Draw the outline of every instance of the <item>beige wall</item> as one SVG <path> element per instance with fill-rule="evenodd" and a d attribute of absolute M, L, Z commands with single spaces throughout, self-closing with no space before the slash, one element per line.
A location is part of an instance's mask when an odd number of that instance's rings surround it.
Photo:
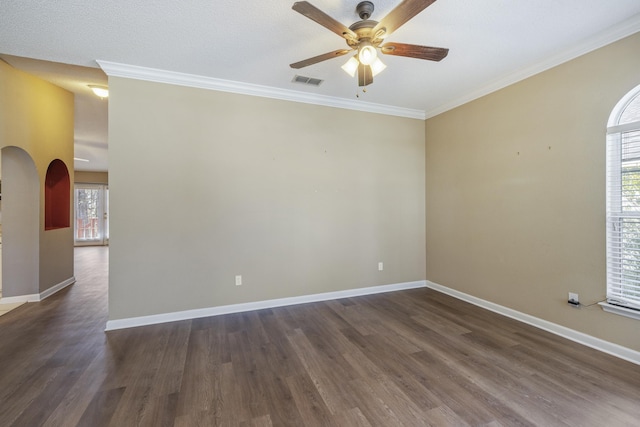
<path fill-rule="evenodd" d="M 71 227 L 63 229 L 44 231 L 44 183 L 47 169 L 50 162 L 56 159 L 62 160 L 69 169 L 71 182 L 73 182 L 73 169 L 68 167 L 73 164 L 73 116 L 74 104 L 73 95 L 67 91 L 15 69 L 0 60 L 0 148 L 10 147 L 22 150 L 35 166 L 37 173 L 39 193 L 32 203 L 37 203 L 38 221 L 36 225 L 38 231 L 37 246 L 38 253 L 33 256 L 38 260 L 37 289 L 21 289 L 18 294 L 38 293 L 73 277 L 73 231 Z M 21 186 L 7 183 L 12 178 L 7 170 L 3 170 L 3 194 L 6 198 L 3 207 L 3 232 L 9 240 L 3 239 L 3 257 L 11 254 L 15 245 L 24 245 L 26 241 L 17 234 L 15 239 L 11 239 L 12 218 L 18 221 L 25 221 L 27 217 L 18 213 L 11 213 L 12 208 L 9 203 L 11 195 L 5 193 Z M 11 286 L 11 282 L 24 283 L 23 277 L 13 276 L 17 269 L 12 269 L 10 263 L 3 263 L 3 286 Z M 21 163 L 19 155 L 13 158 Z M 31 176 L 26 172 L 25 177 Z"/>
<path fill-rule="evenodd" d="M 622 96 L 640 83 L 640 37 L 639 33 L 426 121 L 426 186 L 427 280 L 640 351 L 639 321 L 603 312 L 597 305 L 578 310 L 567 306 L 567 292 L 578 292 L 584 305 L 601 300 L 605 297 L 605 129 L 611 110 Z"/>
<path fill-rule="evenodd" d="M 108 184 L 108 173 L 106 172 L 79 171 L 75 171 L 75 183 L 80 183 L 103 184 Z"/>
<path fill-rule="evenodd" d="M 109 318 L 114 319 L 419 280 L 425 279 L 424 186 L 424 121 L 119 78 L 110 78 L 109 125 L 109 173 L 111 218 Z M 234 275 L 243 275 L 243 286 L 234 286 Z M 384 261 L 384 272 L 377 271 L 377 262 Z"/>

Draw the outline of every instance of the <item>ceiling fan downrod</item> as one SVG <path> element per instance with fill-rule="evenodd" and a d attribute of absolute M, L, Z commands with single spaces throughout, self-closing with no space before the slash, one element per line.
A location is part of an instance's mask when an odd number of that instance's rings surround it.
<path fill-rule="evenodd" d="M 374 4 L 370 1 L 361 1 L 356 7 L 356 12 L 357 12 L 360 19 L 365 20 L 369 19 L 374 10 Z"/>

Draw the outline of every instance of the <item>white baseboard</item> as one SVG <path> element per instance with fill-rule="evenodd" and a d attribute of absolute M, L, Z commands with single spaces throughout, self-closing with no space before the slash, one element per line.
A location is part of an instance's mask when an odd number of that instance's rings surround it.
<path fill-rule="evenodd" d="M 148 325 L 220 315 L 300 304 L 382 293 L 424 287 L 426 286 L 426 280 L 362 288 L 285 298 L 221 306 L 167 313 L 121 319 L 109 320 L 106 325 L 106 331 Z"/>
<path fill-rule="evenodd" d="M 43 300 L 70 285 L 76 282 L 74 275 L 70 278 L 65 280 L 38 294 L 32 294 L 16 296 L 8 297 L 4 297 L 0 299 L 0 304 L 6 304 L 22 302 L 39 302 Z"/>
<path fill-rule="evenodd" d="M 2 297 L 0 300 L 0 305 L 3 304 L 24 303 L 27 302 L 36 302 L 40 301 L 40 294 L 27 294 L 29 295 L 24 295 L 8 297 Z"/>
<path fill-rule="evenodd" d="M 603 352 L 631 362 L 640 365 L 640 352 L 594 337 L 586 334 L 551 322 L 517 311 L 470 295 L 426 280 L 426 286 L 430 288 L 456 298 L 505 316 L 533 326 Z"/>
<path fill-rule="evenodd" d="M 633 363 L 640 365 L 640 352 L 594 337 L 572 329 L 526 314 L 479 298 L 429 281 L 419 281 L 354 289 L 293 297 L 213 307 L 129 318 L 109 320 L 106 325 L 106 331 L 149 325 L 184 320 L 264 309 L 367 295 L 418 288 L 425 286 L 469 303 L 530 325 Z"/>
<path fill-rule="evenodd" d="M 43 300 L 48 297 L 58 292 L 68 286 L 76 282 L 75 276 L 72 276 L 64 281 L 40 293 L 40 300 Z"/>

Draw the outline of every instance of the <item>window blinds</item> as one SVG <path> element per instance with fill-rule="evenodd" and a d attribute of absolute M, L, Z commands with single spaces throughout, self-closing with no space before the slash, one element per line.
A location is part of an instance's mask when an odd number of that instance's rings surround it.
<path fill-rule="evenodd" d="M 609 303 L 640 310 L 640 121 L 610 128 L 607 139 L 607 299 Z"/>

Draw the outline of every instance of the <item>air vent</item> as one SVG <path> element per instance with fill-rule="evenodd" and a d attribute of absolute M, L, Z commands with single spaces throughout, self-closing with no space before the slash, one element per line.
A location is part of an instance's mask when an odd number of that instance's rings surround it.
<path fill-rule="evenodd" d="M 322 84 L 323 80 L 315 78 L 307 77 L 305 76 L 295 75 L 292 81 L 292 82 L 305 84 L 309 85 L 318 86 Z"/>

